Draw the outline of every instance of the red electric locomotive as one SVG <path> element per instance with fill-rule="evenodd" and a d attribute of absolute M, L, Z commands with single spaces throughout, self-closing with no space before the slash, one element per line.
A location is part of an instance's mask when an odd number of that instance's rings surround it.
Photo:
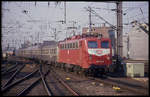
<path fill-rule="evenodd" d="M 64 63 L 62 66 L 69 69 L 69 70 L 78 71 L 84 71 L 96 75 L 94 74 L 98 74 L 100 71 L 100 74 L 102 74 L 106 72 L 110 64 L 112 64 L 112 57 L 111 40 L 108 38 L 96 37 L 92 36 L 88 37 L 84 37 L 79 35 L 77 36 L 73 36 L 73 37 L 68 39 L 64 41 L 59 42 L 58 47 L 59 48 L 58 55 L 58 59 L 57 61 L 62 64 L 63 63 Z"/>

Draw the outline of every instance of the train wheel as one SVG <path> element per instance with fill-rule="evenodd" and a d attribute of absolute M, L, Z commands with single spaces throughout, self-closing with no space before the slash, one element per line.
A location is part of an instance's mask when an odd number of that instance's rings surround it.
<path fill-rule="evenodd" d="M 69 72 L 69 68 L 66 67 L 65 70 L 68 74 Z"/>
<path fill-rule="evenodd" d="M 89 75 L 89 70 L 88 69 L 84 69 L 83 73 L 84 71 L 84 76 L 88 77 Z"/>
<path fill-rule="evenodd" d="M 78 66 L 75 66 L 74 70 L 75 69 L 74 71 L 76 72 L 74 73 L 78 75 L 79 69 L 78 71 Z"/>
<path fill-rule="evenodd" d="M 81 76 L 85 76 L 84 71 L 84 69 L 82 67 L 80 70 L 80 74 Z"/>

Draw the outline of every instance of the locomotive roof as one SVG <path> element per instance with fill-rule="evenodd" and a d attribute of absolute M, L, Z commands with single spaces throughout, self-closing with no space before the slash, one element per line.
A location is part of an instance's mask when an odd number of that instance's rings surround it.
<path fill-rule="evenodd" d="M 108 38 L 99 37 L 91 36 L 87 36 L 83 37 L 83 36 L 78 35 L 76 36 L 75 36 L 68 38 L 65 40 L 59 42 L 60 44 L 63 43 L 68 42 L 66 43 L 74 42 L 82 40 L 95 39 L 110 39 Z"/>
<path fill-rule="evenodd" d="M 43 46 L 43 48 L 49 48 L 56 47 L 58 43 L 54 43 L 56 44 L 50 45 Z"/>

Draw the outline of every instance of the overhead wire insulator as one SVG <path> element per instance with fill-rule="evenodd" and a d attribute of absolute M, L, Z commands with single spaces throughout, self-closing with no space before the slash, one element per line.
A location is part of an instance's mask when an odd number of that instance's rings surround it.
<path fill-rule="evenodd" d="M 48 4 L 48 8 L 50 4 L 50 3 L 49 1 Z"/>
<path fill-rule="evenodd" d="M 36 0 L 35 2 L 35 7 L 36 5 Z"/>

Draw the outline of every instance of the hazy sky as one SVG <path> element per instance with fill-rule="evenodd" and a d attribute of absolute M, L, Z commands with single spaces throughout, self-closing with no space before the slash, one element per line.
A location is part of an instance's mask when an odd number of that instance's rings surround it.
<path fill-rule="evenodd" d="M 67 21 L 66 25 L 56 21 L 64 20 L 64 2 L 60 2 L 56 7 L 56 2 L 50 2 L 50 4 L 48 7 L 48 2 L 37 2 L 35 7 L 35 2 L 8 2 L 4 1 L 3 3 L 2 1 L 2 33 L 3 37 L 2 46 L 3 48 L 7 46 L 8 43 L 10 43 L 10 46 L 16 45 L 17 47 L 26 40 L 33 41 L 33 43 L 37 42 L 38 37 L 38 33 L 40 33 L 40 40 L 41 42 L 45 40 L 54 40 L 53 33 L 54 32 L 53 28 L 56 28 L 56 32 L 60 31 L 57 35 L 57 40 L 61 40 L 65 38 L 66 36 L 66 32 L 67 31 L 69 37 L 71 30 L 66 30 L 66 29 L 66 27 L 69 27 L 73 25 L 71 21 L 75 21 L 78 22 L 74 25 L 79 29 L 76 30 L 77 34 L 81 33 L 83 27 L 87 27 L 89 22 L 89 12 L 84 9 L 89 6 L 93 8 L 96 12 L 106 20 L 112 24 L 116 26 L 116 12 L 109 10 L 117 8 L 115 3 L 101 2 L 66 2 L 66 15 Z M 148 2 L 133 2 L 129 1 L 131 2 L 123 2 L 123 13 L 126 13 L 126 15 L 123 15 L 123 23 L 129 23 L 134 20 L 138 20 L 141 22 L 148 22 L 148 16 L 149 12 L 148 7 L 149 7 Z M 96 26 L 100 26 L 100 25 L 105 22 L 101 20 L 93 15 L 92 16 L 92 23 Z M 123 30 L 123 34 L 130 31 L 130 26 L 132 25 L 125 26 L 127 25 L 123 25 L 124 29 Z M 100 9 L 95 9 L 98 8 Z"/>

